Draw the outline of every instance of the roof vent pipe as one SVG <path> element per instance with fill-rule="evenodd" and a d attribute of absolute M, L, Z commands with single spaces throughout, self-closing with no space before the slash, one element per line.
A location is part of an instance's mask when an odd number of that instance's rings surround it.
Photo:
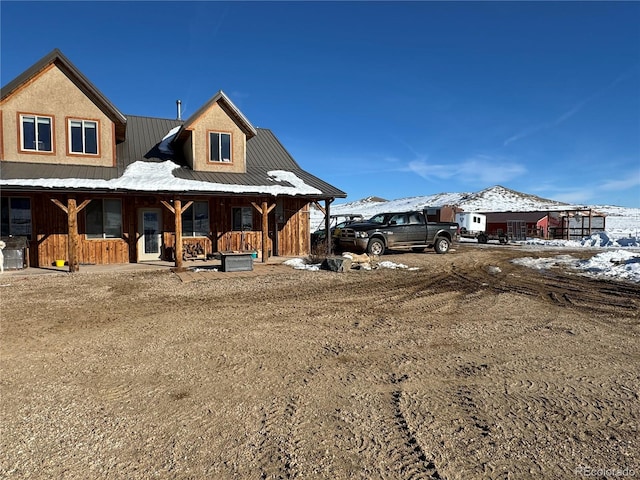
<path fill-rule="evenodd" d="M 177 100 L 176 102 L 177 110 L 177 120 L 182 120 L 181 115 L 181 100 Z"/>

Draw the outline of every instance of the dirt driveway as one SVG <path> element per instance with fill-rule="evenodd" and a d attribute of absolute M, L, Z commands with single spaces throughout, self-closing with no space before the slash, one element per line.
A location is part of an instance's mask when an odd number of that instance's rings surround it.
<path fill-rule="evenodd" d="M 301 271 L 282 266 L 249 276 L 222 274 L 186 282 L 170 271 L 0 277 L 1 312 L 0 379 L 1 410 L 0 471 L 1 478 L 110 479 L 250 479 L 267 478 L 334 479 L 619 478 L 622 471 L 640 478 L 640 286 L 593 280 L 556 270 L 545 274 L 509 263 L 509 259 L 536 254 L 552 256 L 558 252 L 520 252 L 514 247 L 462 245 L 449 255 L 406 253 L 383 258 L 419 269 L 358 271 L 343 273 Z"/>

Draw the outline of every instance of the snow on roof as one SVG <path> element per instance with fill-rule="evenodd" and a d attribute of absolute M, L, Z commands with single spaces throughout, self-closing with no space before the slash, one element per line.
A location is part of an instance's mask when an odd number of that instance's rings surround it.
<path fill-rule="evenodd" d="M 172 129 L 164 136 L 162 140 L 158 146 L 158 148 L 162 153 L 169 154 L 173 154 L 173 151 L 170 145 L 170 143 L 173 139 L 182 126 L 178 125 Z"/>
<path fill-rule="evenodd" d="M 159 162 L 148 162 L 138 161 L 129 165 L 122 176 L 111 180 L 79 178 L 63 178 L 15 179 L 0 180 L 0 185 L 11 186 L 29 186 L 45 188 L 69 188 L 143 191 L 152 192 L 156 191 L 175 192 L 207 192 L 261 194 L 294 196 L 299 195 L 313 195 L 322 194 L 320 190 L 310 186 L 292 172 L 281 170 L 275 170 L 267 172 L 274 184 L 264 185 L 240 185 L 204 182 L 177 178 L 173 175 L 173 171 L 182 167 L 171 161 Z M 170 132 L 165 139 L 171 136 Z M 283 182 L 290 184 L 286 186 Z"/>

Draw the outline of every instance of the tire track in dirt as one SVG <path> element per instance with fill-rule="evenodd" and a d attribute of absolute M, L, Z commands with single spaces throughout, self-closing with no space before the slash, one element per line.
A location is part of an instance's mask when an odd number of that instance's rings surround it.
<path fill-rule="evenodd" d="M 402 441 L 399 445 L 400 447 L 397 452 L 401 457 L 397 459 L 402 478 L 411 479 L 442 479 L 432 459 L 428 457 L 410 427 L 405 415 L 406 403 L 403 401 L 404 395 L 402 390 L 395 390 L 391 395 L 394 414 L 396 424 L 399 430 Z"/>
<path fill-rule="evenodd" d="M 276 398 L 267 408 L 263 409 L 258 441 L 254 448 L 259 454 L 257 460 L 257 467 L 260 471 L 260 478 L 267 479 L 288 479 L 296 477 L 296 467 L 297 469 L 296 451 L 299 447 L 300 439 L 295 435 L 299 397 L 288 397 L 284 399 Z"/>
<path fill-rule="evenodd" d="M 626 315 L 638 317 L 640 310 L 640 286 L 591 279 L 554 272 L 546 272 L 542 274 L 535 271 L 528 275 L 515 277 L 507 275 L 496 276 L 488 274 L 482 269 L 472 271 L 453 268 L 451 273 L 458 281 L 463 288 L 474 288 L 491 292 L 520 294 L 525 296 L 542 298 L 555 305 L 565 307 L 570 307 L 603 315 L 622 312 Z"/>

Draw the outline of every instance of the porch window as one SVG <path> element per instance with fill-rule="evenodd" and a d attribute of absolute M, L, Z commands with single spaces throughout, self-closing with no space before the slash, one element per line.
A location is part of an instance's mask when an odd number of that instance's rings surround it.
<path fill-rule="evenodd" d="M 122 238 L 122 211 L 120 199 L 94 199 L 85 207 L 86 227 L 86 232 L 87 238 L 91 239 Z"/>
<path fill-rule="evenodd" d="M 209 134 L 209 145 L 210 155 L 209 160 L 212 162 L 231 162 L 231 134 L 227 133 L 211 132 Z"/>
<path fill-rule="evenodd" d="M 52 130 L 53 120 L 51 117 L 32 115 L 20 115 L 20 122 L 21 142 L 22 150 L 26 151 L 43 152 L 53 152 Z"/>
<path fill-rule="evenodd" d="M 82 120 L 70 120 L 69 123 L 69 133 L 68 131 L 70 153 L 73 153 L 98 155 L 98 124 L 96 121 Z"/>
<path fill-rule="evenodd" d="M 2 197 L 0 205 L 0 216 L 1 220 L 0 225 L 0 236 L 25 236 L 31 239 L 32 229 L 32 224 L 30 198 L 20 197 Z"/>
<path fill-rule="evenodd" d="M 232 210 L 232 231 L 249 231 L 253 230 L 253 207 L 233 207 Z"/>
<path fill-rule="evenodd" d="M 182 213 L 182 233 L 183 237 L 207 237 L 209 233 L 209 213 L 208 202 L 204 201 L 194 202 L 191 207 Z"/>

